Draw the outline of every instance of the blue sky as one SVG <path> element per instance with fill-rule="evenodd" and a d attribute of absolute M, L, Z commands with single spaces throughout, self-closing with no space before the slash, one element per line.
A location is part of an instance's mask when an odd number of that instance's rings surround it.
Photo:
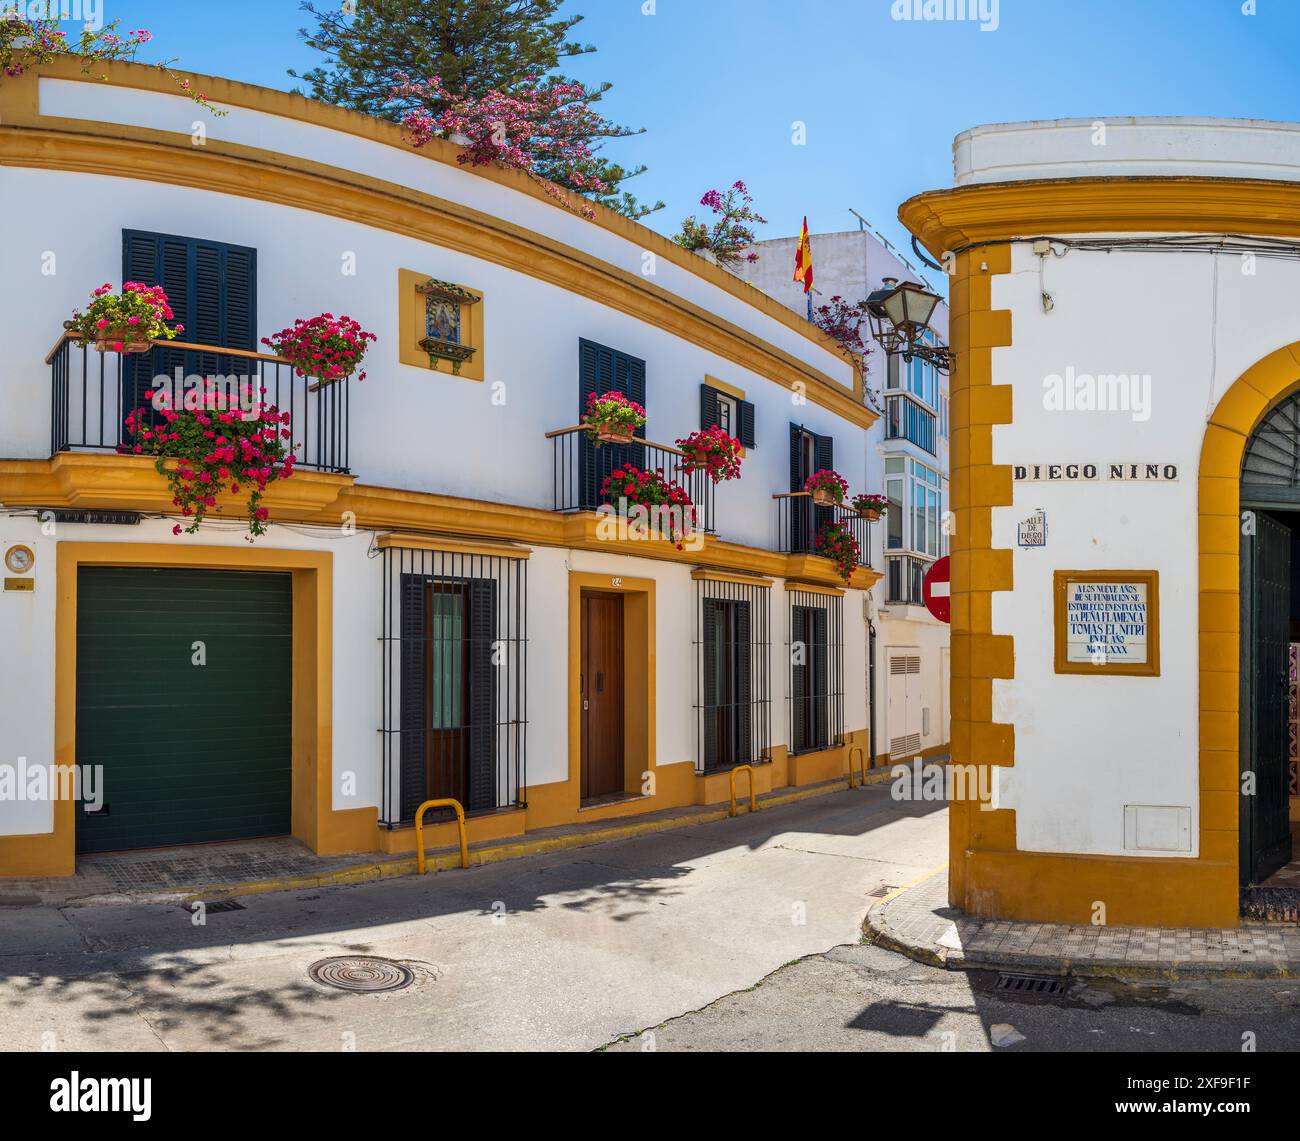
<path fill-rule="evenodd" d="M 897 204 L 916 192 L 950 183 L 952 137 L 971 124 L 1022 119 L 1163 114 L 1300 119 L 1300 0 L 1255 0 L 1256 15 L 1244 15 L 1243 0 L 999 0 L 997 30 L 981 31 L 977 23 L 894 20 L 894 0 L 653 0 L 654 15 L 643 15 L 644 0 L 569 0 L 568 9 L 586 16 L 577 36 L 599 50 L 569 63 L 568 72 L 585 82 L 613 81 L 604 112 L 623 123 L 648 128 L 645 135 L 611 144 L 610 153 L 628 166 L 644 161 L 651 170 L 628 185 L 640 198 L 668 203 L 648 224 L 670 234 L 708 188 L 744 178 L 768 222 L 760 237 L 794 234 L 806 212 L 814 232 L 853 228 L 852 206 L 897 243 L 907 240 L 896 219 Z M 178 57 L 181 66 L 268 86 L 292 87 L 286 68 L 306 69 L 317 58 L 295 35 L 307 19 L 295 0 L 103 0 L 105 18 L 151 29 L 156 38 L 148 58 Z M 807 145 L 792 146 L 792 123 L 806 123 Z"/>

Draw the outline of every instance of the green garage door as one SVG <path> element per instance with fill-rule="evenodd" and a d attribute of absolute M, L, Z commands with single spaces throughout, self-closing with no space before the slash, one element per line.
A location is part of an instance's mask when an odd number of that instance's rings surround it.
<path fill-rule="evenodd" d="M 287 834 L 291 828 L 292 579 L 288 574 L 198 570 L 83 567 L 78 577 L 76 755 L 79 765 L 102 765 L 103 809 L 95 814 L 78 810 L 77 847 L 83 853 Z"/>

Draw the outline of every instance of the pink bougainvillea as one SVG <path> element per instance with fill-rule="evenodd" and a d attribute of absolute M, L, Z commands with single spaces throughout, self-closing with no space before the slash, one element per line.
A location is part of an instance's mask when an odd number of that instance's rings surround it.
<path fill-rule="evenodd" d="M 137 49 L 152 40 L 152 35 L 147 29 L 136 29 L 119 36 L 120 19 L 97 28 L 84 23 L 75 42 L 70 41 L 56 19 L 22 15 L 20 6 L 0 0 L 0 75 L 18 77 L 30 66 L 49 62 L 59 57 L 68 56 L 79 58 L 83 72 L 89 74 L 95 65 L 120 60 L 133 60 Z M 170 69 L 171 60 L 153 66 L 171 77 L 184 94 L 216 115 L 225 115 L 225 111 L 210 107 L 207 96 L 192 89 L 190 81 L 174 74 Z"/>
<path fill-rule="evenodd" d="M 718 216 L 712 226 L 698 221 L 693 215 L 683 220 L 681 230 L 671 240 L 690 251 L 710 253 L 721 267 L 730 268 L 742 261 L 756 262 L 759 255 L 750 248 L 757 242 L 753 226 L 767 223 L 766 219 L 752 209 L 752 198 L 744 181 L 738 180 L 724 192 L 712 188 L 701 197 L 700 203 Z"/>
<path fill-rule="evenodd" d="M 585 195 L 606 195 L 612 188 L 600 175 L 601 165 L 588 140 L 621 132 L 589 106 L 593 95 L 582 84 L 562 82 L 547 83 L 531 77 L 509 93 L 493 90 L 478 98 L 449 90 L 437 77 L 404 83 L 390 92 L 393 99 L 424 101 L 442 108 L 437 114 L 420 105 L 406 112 L 401 121 L 412 145 L 419 149 L 438 137 L 463 144 L 457 162 L 477 166 L 495 163 L 521 171 L 536 179 L 557 202 L 589 219 L 596 217 L 594 208 L 586 201 L 575 207 L 558 182 Z"/>
<path fill-rule="evenodd" d="M 871 349 L 863 335 L 863 327 L 869 323 L 865 300 L 855 303 L 848 302 L 840 295 L 831 296 L 829 303 L 816 307 L 813 312 L 813 323 L 834 339 L 846 350 L 860 359 L 868 355 Z"/>

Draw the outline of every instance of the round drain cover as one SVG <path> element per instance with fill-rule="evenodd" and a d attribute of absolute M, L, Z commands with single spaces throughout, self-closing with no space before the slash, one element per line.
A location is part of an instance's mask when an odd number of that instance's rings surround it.
<path fill-rule="evenodd" d="M 415 975 L 409 968 L 395 961 L 374 957 L 340 956 L 317 961 L 308 968 L 308 975 L 316 982 L 340 989 L 358 992 L 377 992 L 404 989 L 414 981 Z"/>

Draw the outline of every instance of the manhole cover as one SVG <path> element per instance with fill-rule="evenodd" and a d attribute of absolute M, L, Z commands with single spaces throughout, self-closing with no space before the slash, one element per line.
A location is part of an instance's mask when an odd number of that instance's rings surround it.
<path fill-rule="evenodd" d="M 339 989 L 358 992 L 377 992 L 403 989 L 414 981 L 414 973 L 404 965 L 387 959 L 372 957 L 340 956 L 317 961 L 308 968 L 308 975 L 316 982 Z"/>

